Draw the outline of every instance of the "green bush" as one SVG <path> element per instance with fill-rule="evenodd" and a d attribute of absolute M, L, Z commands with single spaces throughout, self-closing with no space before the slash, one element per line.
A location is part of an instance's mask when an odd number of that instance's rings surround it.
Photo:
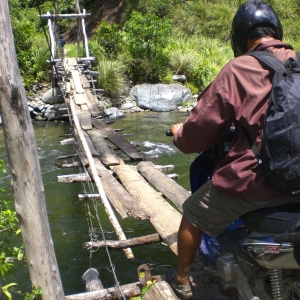
<path fill-rule="evenodd" d="M 101 51 L 108 59 L 115 59 L 121 51 L 123 47 L 123 45 L 122 40 L 123 42 L 122 32 L 119 25 L 115 24 L 111 24 L 105 21 L 102 21 L 96 31 L 91 40 L 92 41 L 93 53 L 96 53 L 96 46 L 101 47 L 104 51 L 105 52 Z"/>
<path fill-rule="evenodd" d="M 125 39 L 128 51 L 131 55 L 132 59 L 128 67 L 128 72 L 130 77 L 135 83 L 148 81 L 149 82 L 159 82 L 161 78 L 163 78 L 166 73 L 166 68 L 169 58 L 167 48 L 171 34 L 171 22 L 167 19 L 162 19 L 152 14 L 143 14 L 134 11 L 131 16 L 130 20 L 124 25 Z"/>

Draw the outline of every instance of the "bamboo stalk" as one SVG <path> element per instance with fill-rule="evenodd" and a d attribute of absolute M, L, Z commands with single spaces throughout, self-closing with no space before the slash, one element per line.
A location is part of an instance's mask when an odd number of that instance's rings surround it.
<path fill-rule="evenodd" d="M 119 239 L 120 240 L 125 240 L 127 239 L 116 217 L 106 196 L 99 176 L 92 156 L 87 143 L 84 136 L 83 131 L 80 126 L 75 107 L 74 100 L 69 98 L 70 108 L 72 113 L 74 124 L 76 128 L 81 142 L 87 157 L 92 175 L 94 181 L 98 189 L 103 205 L 108 216 L 110 220 Z M 125 248 L 124 251 L 127 259 L 133 259 L 134 257 L 131 248 Z"/>

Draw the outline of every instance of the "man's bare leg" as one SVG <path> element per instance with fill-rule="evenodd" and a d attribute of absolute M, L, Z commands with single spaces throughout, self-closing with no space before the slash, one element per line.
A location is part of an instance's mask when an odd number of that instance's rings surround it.
<path fill-rule="evenodd" d="M 201 241 L 202 235 L 202 231 L 196 227 L 195 227 L 183 216 L 179 229 L 178 234 L 178 240 L 177 244 L 178 250 L 178 262 L 177 275 L 175 279 L 175 283 L 182 285 L 189 285 L 189 280 L 190 268 L 194 260 L 196 253 Z"/>

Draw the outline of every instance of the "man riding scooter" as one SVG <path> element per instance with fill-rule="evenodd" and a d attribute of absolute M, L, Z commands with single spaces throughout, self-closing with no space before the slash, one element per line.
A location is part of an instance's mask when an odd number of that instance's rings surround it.
<path fill-rule="evenodd" d="M 236 131 L 228 154 L 215 168 L 211 181 L 209 181 L 187 199 L 183 205 L 183 215 L 178 234 L 178 263 L 177 272 L 167 273 L 167 280 L 177 296 L 183 299 L 190 299 L 192 295 L 192 289 L 189 281 L 190 269 L 201 240 L 202 232 L 215 237 L 240 216 L 248 212 L 262 208 L 287 204 L 300 201 L 300 193 L 293 196 L 286 195 L 278 191 L 268 183 L 262 173 L 252 171 L 257 165 L 257 160 L 250 146 L 244 130 L 249 133 L 256 147 L 260 152 L 262 145 L 262 138 L 269 105 L 270 93 L 272 86 L 272 74 L 268 69 L 264 69 L 257 59 L 245 53 L 255 51 L 265 51 L 271 53 L 283 62 L 290 58 L 296 59 L 296 54 L 291 46 L 282 42 L 283 30 L 279 19 L 270 5 L 258 0 L 250 0 L 239 8 L 233 20 L 231 34 L 232 47 L 235 58 L 227 63 L 210 85 L 199 95 L 197 103 L 184 123 L 176 124 L 171 127 L 175 146 L 184 153 L 192 153 L 204 151 L 217 144 L 227 133 L 232 123 L 236 124 Z"/>

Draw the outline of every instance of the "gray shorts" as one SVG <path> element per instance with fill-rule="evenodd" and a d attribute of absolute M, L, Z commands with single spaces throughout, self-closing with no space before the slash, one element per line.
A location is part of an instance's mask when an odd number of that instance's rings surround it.
<path fill-rule="evenodd" d="M 210 181 L 205 184 L 188 198 L 183 205 L 183 214 L 190 223 L 201 230 L 205 233 L 211 236 L 216 236 L 229 226 L 232 222 L 245 213 L 262 208 L 287 204 L 289 203 L 300 202 L 300 197 L 284 198 L 260 201 L 245 201 L 233 199 L 220 194 L 214 187 Z"/>

